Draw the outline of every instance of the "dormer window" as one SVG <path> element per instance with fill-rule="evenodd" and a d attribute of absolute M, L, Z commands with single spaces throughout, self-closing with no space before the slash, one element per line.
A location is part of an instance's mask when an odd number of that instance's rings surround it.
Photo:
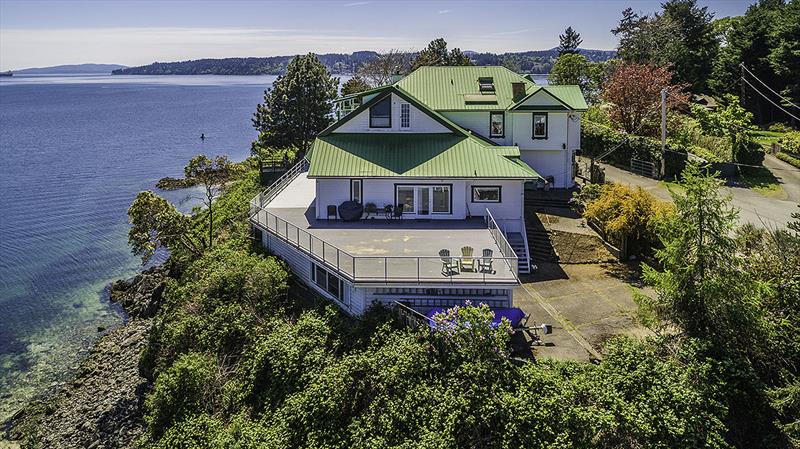
<path fill-rule="evenodd" d="M 479 88 L 481 93 L 495 93 L 495 88 L 492 77 L 478 77 Z"/>
<path fill-rule="evenodd" d="M 369 128 L 391 128 L 391 96 L 388 96 L 370 107 L 369 114 L 370 118 Z"/>

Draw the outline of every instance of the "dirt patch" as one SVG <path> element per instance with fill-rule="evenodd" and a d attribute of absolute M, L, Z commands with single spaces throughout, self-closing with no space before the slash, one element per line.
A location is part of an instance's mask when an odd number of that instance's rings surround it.
<path fill-rule="evenodd" d="M 616 262 L 616 258 L 605 246 L 599 236 L 586 234 L 578 234 L 554 230 L 549 231 L 551 242 L 558 256 L 561 263 L 568 264 L 588 264 Z"/>

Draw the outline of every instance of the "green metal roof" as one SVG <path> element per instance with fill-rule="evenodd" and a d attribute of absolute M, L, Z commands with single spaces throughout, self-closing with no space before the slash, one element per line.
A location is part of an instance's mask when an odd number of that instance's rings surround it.
<path fill-rule="evenodd" d="M 517 106 L 513 106 L 512 109 L 548 109 L 548 106 L 518 106 L 532 96 L 541 91 L 547 92 L 566 107 L 564 109 L 570 109 L 580 111 L 588 110 L 588 106 L 582 93 L 579 86 L 575 85 L 548 85 L 546 86 L 538 86 L 530 91 L 525 97 L 517 102 Z"/>
<path fill-rule="evenodd" d="M 417 69 L 399 81 L 394 85 L 408 92 L 434 110 L 493 110 L 506 109 L 514 105 L 511 82 L 522 82 L 526 84 L 526 93 L 535 88 L 535 84 L 516 73 L 504 67 L 494 66 L 425 66 Z M 471 98 L 482 95 L 478 83 L 478 77 L 492 77 L 495 89 L 491 96 L 496 97 L 496 103 L 486 104 L 467 102 L 465 98 Z"/>
<path fill-rule="evenodd" d="M 518 158 L 519 151 L 518 147 L 491 147 L 472 137 L 454 134 L 343 133 L 334 133 L 316 138 L 311 150 L 308 177 L 414 177 L 437 178 L 508 178 L 531 179 L 540 177 L 538 173 Z"/>
<path fill-rule="evenodd" d="M 524 100 L 514 102 L 511 82 L 525 82 L 525 99 L 543 89 L 560 101 L 569 109 L 584 110 L 588 108 L 579 87 L 574 85 L 544 86 L 537 85 L 528 78 L 501 66 L 427 66 L 419 68 L 394 85 L 412 95 L 430 108 L 437 111 L 456 110 L 502 110 L 512 108 Z M 491 77 L 496 91 L 489 94 L 480 92 L 478 78 Z"/>

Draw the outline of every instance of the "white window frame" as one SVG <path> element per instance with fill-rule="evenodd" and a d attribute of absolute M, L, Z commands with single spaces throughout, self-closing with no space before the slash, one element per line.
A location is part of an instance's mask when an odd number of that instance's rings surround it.
<path fill-rule="evenodd" d="M 403 129 L 411 129 L 411 105 L 408 103 L 401 103 L 400 120 L 400 127 Z"/>
<path fill-rule="evenodd" d="M 482 186 L 484 185 L 473 185 L 471 188 L 471 203 L 502 203 L 502 186 L 492 185 Z M 497 200 L 484 200 L 478 199 L 476 195 L 477 191 L 482 189 L 485 190 L 497 190 Z"/>

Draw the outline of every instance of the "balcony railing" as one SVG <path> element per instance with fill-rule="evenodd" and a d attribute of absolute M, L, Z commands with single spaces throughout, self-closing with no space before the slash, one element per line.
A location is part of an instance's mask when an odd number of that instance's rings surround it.
<path fill-rule="evenodd" d="M 268 211 L 266 207 L 275 197 L 301 173 L 308 169 L 308 161 L 303 159 L 250 202 L 250 218 L 251 222 L 304 253 L 328 269 L 353 282 L 382 284 L 389 283 L 444 284 L 501 284 L 518 283 L 518 258 L 488 210 L 486 219 L 487 227 L 499 249 L 502 257 L 492 257 L 490 266 L 486 265 L 480 254 L 469 257 L 451 256 L 449 268 L 439 256 L 387 256 L 353 255 Z"/>
<path fill-rule="evenodd" d="M 382 284 L 386 283 L 473 284 L 505 284 L 518 282 L 517 273 L 517 257 L 491 257 L 491 267 L 485 267 L 478 262 L 482 259 L 479 255 L 471 257 L 454 256 L 450 258 L 452 265 L 447 269 L 440 256 L 388 256 L 354 255 L 349 253 L 264 209 L 260 208 L 251 218 L 252 222 L 307 255 L 330 270 L 353 282 Z M 472 262 L 472 270 L 463 262 Z"/>

